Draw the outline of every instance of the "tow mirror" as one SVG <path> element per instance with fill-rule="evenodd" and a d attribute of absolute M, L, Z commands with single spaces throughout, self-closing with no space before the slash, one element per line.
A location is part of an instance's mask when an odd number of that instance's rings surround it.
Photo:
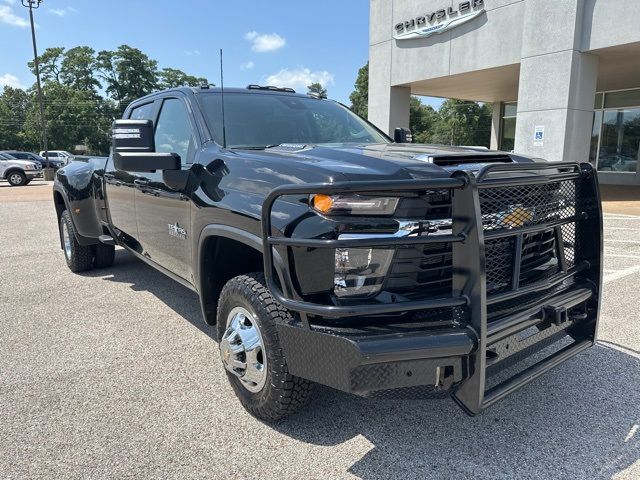
<path fill-rule="evenodd" d="M 119 170 L 134 172 L 154 172 L 158 170 L 177 170 L 181 168 L 181 160 L 179 155 L 175 153 L 155 153 L 155 147 L 153 122 L 149 120 L 116 120 L 112 127 L 112 151 L 115 168 Z"/>
<path fill-rule="evenodd" d="M 394 132 L 394 139 L 395 143 L 412 143 L 412 134 L 410 130 L 405 128 L 396 128 Z"/>

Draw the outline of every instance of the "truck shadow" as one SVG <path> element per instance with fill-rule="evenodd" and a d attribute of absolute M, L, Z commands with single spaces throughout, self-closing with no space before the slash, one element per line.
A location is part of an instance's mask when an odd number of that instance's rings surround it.
<path fill-rule="evenodd" d="M 384 400 L 362 398 L 318 386 L 313 403 L 304 411 L 279 424 L 271 425 L 276 431 L 305 443 L 327 447 L 364 439 L 371 444 L 370 449 L 349 468 L 350 474 L 367 479 L 412 478 L 525 478 L 533 475 L 537 478 L 609 479 L 640 461 L 640 353 L 602 341 L 598 346 L 581 354 L 474 418 L 467 417 L 451 400 Z M 113 268 L 88 274 L 96 276 L 110 274 L 105 280 L 130 283 L 133 290 L 150 292 L 199 330 L 215 340 L 214 329 L 203 322 L 195 294 L 122 251 L 117 251 L 117 263 Z"/>

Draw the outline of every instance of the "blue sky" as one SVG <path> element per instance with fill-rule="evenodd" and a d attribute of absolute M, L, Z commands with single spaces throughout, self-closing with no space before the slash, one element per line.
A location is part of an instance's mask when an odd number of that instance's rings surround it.
<path fill-rule="evenodd" d="M 159 62 L 159 67 L 177 67 L 190 74 L 207 77 L 211 81 L 219 85 L 219 49 L 224 48 L 225 70 L 225 85 L 230 86 L 244 86 L 251 83 L 291 86 L 304 92 L 309 82 L 319 81 L 325 85 L 331 98 L 347 103 L 358 70 L 368 60 L 368 32 L 369 0 L 326 0 L 319 2 L 280 0 L 193 1 L 189 0 L 45 0 L 35 12 L 39 53 L 48 47 L 59 46 L 69 48 L 79 45 L 89 45 L 97 51 L 114 49 L 123 43 L 138 48 Z M 0 85 L 29 86 L 35 81 L 26 64 L 32 57 L 28 13 L 19 0 L 0 0 Z"/>

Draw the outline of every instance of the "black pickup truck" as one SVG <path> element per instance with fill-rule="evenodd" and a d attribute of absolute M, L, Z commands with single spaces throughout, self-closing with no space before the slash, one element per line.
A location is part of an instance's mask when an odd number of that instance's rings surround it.
<path fill-rule="evenodd" d="M 245 89 L 186 88 L 163 91 L 134 101 L 114 124 L 112 156 L 72 162 L 57 172 L 53 193 L 60 229 L 60 240 L 68 266 L 74 272 L 113 264 L 115 244 L 199 294 L 204 322 L 217 325 L 221 359 L 235 393 L 247 410 L 261 419 L 279 420 L 306 404 L 314 382 L 359 395 L 378 397 L 450 396 L 471 416 L 595 343 L 601 294 L 602 218 L 596 173 L 588 163 L 548 163 L 502 152 L 406 143 L 408 132 L 398 129 L 395 141 L 338 103 L 271 87 L 249 86 Z"/>

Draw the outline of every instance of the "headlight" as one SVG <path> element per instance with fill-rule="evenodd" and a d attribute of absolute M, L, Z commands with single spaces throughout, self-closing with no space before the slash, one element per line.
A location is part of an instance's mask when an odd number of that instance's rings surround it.
<path fill-rule="evenodd" d="M 25 166 L 25 170 L 35 170 L 35 165 L 31 164 L 26 164 Z"/>
<path fill-rule="evenodd" d="M 371 197 L 356 195 L 333 195 L 315 194 L 310 197 L 310 204 L 314 210 L 326 215 L 337 214 L 366 215 L 390 215 L 394 213 L 400 199 L 396 197 Z"/>
<path fill-rule="evenodd" d="M 354 296 L 368 296 L 378 293 L 382 287 L 383 282 L 392 260 L 394 250 L 358 248 L 351 249 L 339 248 L 335 252 L 335 263 L 334 292 L 336 296 L 343 298 Z"/>

